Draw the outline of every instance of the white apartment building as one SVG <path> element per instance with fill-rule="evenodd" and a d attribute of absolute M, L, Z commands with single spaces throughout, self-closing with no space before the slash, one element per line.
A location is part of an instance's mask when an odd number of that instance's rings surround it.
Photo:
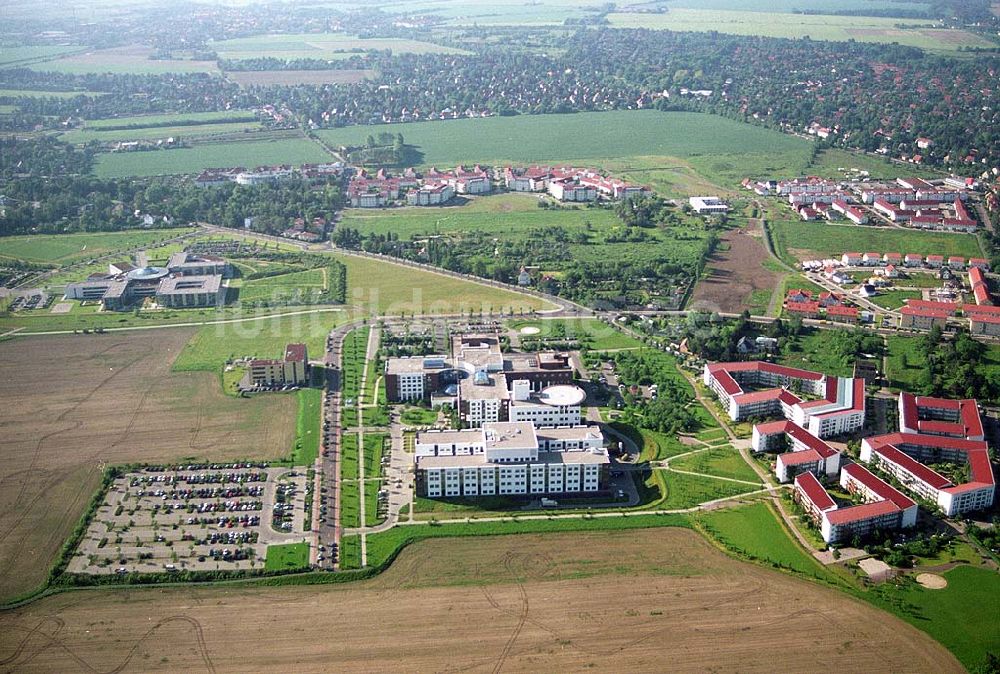
<path fill-rule="evenodd" d="M 605 488 L 610 461 L 600 431 L 594 427 L 584 426 L 544 429 L 537 429 L 529 422 L 484 423 L 483 428 L 458 431 L 431 431 L 418 434 L 415 447 L 418 493 L 430 498 L 471 497 L 486 495 L 538 495 L 597 492 Z"/>

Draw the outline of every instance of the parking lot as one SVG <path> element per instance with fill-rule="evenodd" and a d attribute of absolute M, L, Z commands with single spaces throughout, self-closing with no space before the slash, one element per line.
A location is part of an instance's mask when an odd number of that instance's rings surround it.
<path fill-rule="evenodd" d="M 69 572 L 95 574 L 177 571 L 206 571 L 263 568 L 268 545 L 304 541 L 314 542 L 312 534 L 303 531 L 305 512 L 306 475 L 304 470 L 247 463 L 220 465 L 189 465 L 174 467 L 152 467 L 124 474 L 113 481 L 68 567 Z"/>

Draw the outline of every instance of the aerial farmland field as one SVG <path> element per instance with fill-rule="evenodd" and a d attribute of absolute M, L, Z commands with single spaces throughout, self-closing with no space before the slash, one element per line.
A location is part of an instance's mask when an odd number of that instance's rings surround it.
<path fill-rule="evenodd" d="M 20 66 L 24 63 L 52 59 L 64 54 L 81 51 L 83 47 L 71 45 L 63 46 L 10 46 L 0 47 L 0 68 Z"/>
<path fill-rule="evenodd" d="M 191 232 L 191 228 L 172 228 L 174 229 L 134 230 L 122 232 L 62 234 L 56 235 L 39 235 L 4 237 L 0 240 L 0 257 L 13 258 L 35 263 L 63 265 L 108 254 L 115 251 L 150 245 Z"/>
<path fill-rule="evenodd" d="M 64 541 L 73 529 L 100 482 L 103 464 L 154 463 L 198 457 L 210 460 L 283 457 L 288 455 L 294 435 L 296 397 L 287 395 L 247 401 L 223 395 L 216 373 L 170 373 L 171 363 L 194 332 L 190 329 L 175 328 L 118 335 L 74 335 L 12 340 L 0 343 L 0 423 L 6 429 L 0 448 L 0 564 L 0 598 L 9 599 L 40 586 Z M 31 368 L 32 376 L 24 376 L 26 366 Z"/>
<path fill-rule="evenodd" d="M 278 164 L 297 164 L 330 160 L 330 156 L 317 144 L 303 138 L 283 138 L 272 140 L 248 140 L 203 144 L 196 147 L 154 151 L 107 153 L 97 155 L 94 173 L 101 178 L 197 173 L 206 168 L 217 167 L 244 166 L 249 167 Z"/>
<path fill-rule="evenodd" d="M 759 161 L 798 165 L 807 159 L 811 144 L 807 141 L 766 129 L 699 113 L 644 111 L 614 111 L 559 115 L 528 115 L 356 127 L 319 131 L 318 135 L 331 145 L 361 144 L 368 135 L 385 131 L 403 134 L 406 143 L 416 147 L 422 154 L 420 164 L 441 167 L 459 163 L 566 162 L 641 156 L 732 156 L 735 147 L 740 155 L 757 156 Z"/>
<path fill-rule="evenodd" d="M 723 33 L 783 38 L 808 38 L 817 40 L 893 43 L 938 51 L 954 51 L 961 47 L 992 47 L 987 40 L 969 32 L 960 30 L 927 28 L 927 19 L 913 19 L 790 13 L 727 10 L 700 8 L 672 8 L 669 12 L 658 14 L 624 13 L 608 15 L 612 26 L 623 28 L 643 28 L 699 32 L 713 31 Z"/>
<path fill-rule="evenodd" d="M 71 98 L 77 96 L 97 96 L 104 95 L 104 92 L 74 91 L 50 90 L 5 89 L 0 89 L 0 98 L 15 98 L 19 97 L 38 98 L 52 97 L 55 98 Z"/>
<path fill-rule="evenodd" d="M 440 540 L 412 545 L 383 576 L 351 586 L 281 587 L 195 587 L 73 593 L 48 598 L 0 616 L 0 629 L 10 637 L 0 644 L 0 656 L 19 671 L 69 671 L 80 661 L 102 670 L 138 664 L 146 671 L 245 671 L 247 641 L 254 643 L 254 671 L 285 671 L 292 660 L 298 670 L 435 671 L 444 669 L 532 671 L 577 670 L 663 672 L 665 642 L 670 642 L 670 670 L 696 670 L 707 661 L 736 662 L 747 672 L 860 670 L 876 660 L 886 668 L 918 673 L 963 671 L 952 655 L 924 634 L 893 617 L 832 590 L 729 558 L 690 530 L 669 527 L 634 531 L 605 531 Z M 788 628 L 789 606 L 810 607 L 795 613 L 793 631 Z M 785 648 L 767 650 L 759 645 L 780 639 Z M 331 626 L 351 623 L 328 639 Z M 470 628 L 475 635 L 475 648 L 469 648 Z M 57 615 L 59 630 L 48 624 Z"/>
<path fill-rule="evenodd" d="M 150 74 L 199 72 L 210 73 L 219 73 L 215 61 L 198 61 L 174 59 L 158 59 L 150 58 L 155 51 L 151 48 L 136 46 L 127 46 L 88 51 L 57 59 L 33 63 L 30 67 L 35 70 L 60 72 L 73 74 L 96 73 L 121 73 Z"/>
<path fill-rule="evenodd" d="M 221 58 L 232 60 L 267 57 L 286 59 L 311 58 L 316 59 L 328 59 L 347 58 L 354 54 L 369 50 L 391 50 L 396 53 L 465 53 L 461 50 L 420 41 L 396 38 L 360 38 L 339 33 L 260 35 L 208 43 L 210 48 L 217 52 Z"/>

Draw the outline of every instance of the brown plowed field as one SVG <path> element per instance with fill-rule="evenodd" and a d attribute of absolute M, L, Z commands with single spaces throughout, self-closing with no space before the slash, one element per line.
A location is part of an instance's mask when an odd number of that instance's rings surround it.
<path fill-rule="evenodd" d="M 751 294 L 756 290 L 772 290 L 778 282 L 778 275 L 763 267 L 763 262 L 768 259 L 768 254 L 760 238 L 761 232 L 758 220 L 751 220 L 751 224 L 745 229 L 731 229 L 720 238 L 728 249 L 716 252 L 709 258 L 705 275 L 696 285 L 690 306 L 728 313 L 739 313 L 749 307 Z"/>
<path fill-rule="evenodd" d="M 218 377 L 210 373 L 170 373 L 170 364 L 194 331 L 182 328 L 116 334 L 16 339 L 0 343 L 0 599 L 8 599 L 39 585 L 99 484 L 102 464 L 136 462 L 166 462 L 189 458 L 216 460 L 242 458 L 274 458 L 287 454 L 292 443 L 296 411 L 294 395 L 244 400 L 228 397 L 221 392 Z"/>
<path fill-rule="evenodd" d="M 404 551 L 392 569 L 373 581 L 347 586 L 101 590 L 57 595 L 0 617 L 0 665 L 18 671 L 351 672 L 559 672 L 567 671 L 646 672 L 957 672 L 963 669 L 945 649 L 911 626 L 833 590 L 730 559 L 688 529 L 655 529 L 642 531 L 575 533 L 425 541 Z"/>

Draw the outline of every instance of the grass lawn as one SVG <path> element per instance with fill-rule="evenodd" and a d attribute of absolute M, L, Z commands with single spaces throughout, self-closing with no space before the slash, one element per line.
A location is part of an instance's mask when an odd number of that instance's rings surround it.
<path fill-rule="evenodd" d="M 893 43 L 938 51 L 954 51 L 961 47 L 990 47 L 992 43 L 971 33 L 959 30 L 917 28 L 928 24 L 927 19 L 905 19 L 893 17 L 847 16 L 814 14 L 742 11 L 697 8 L 693 9 L 671 7 L 667 13 L 634 13 L 610 14 L 608 18 L 612 26 L 622 28 L 645 28 L 676 31 L 709 32 L 782 38 L 808 38 L 818 40 Z"/>
<path fill-rule="evenodd" d="M 310 353 L 319 354 L 323 352 L 326 336 L 335 325 L 344 320 L 343 312 L 323 312 L 261 319 L 243 322 L 218 324 L 203 326 L 176 357 L 172 368 L 177 371 L 205 370 L 218 372 L 228 360 L 249 356 L 261 358 L 277 358 L 283 354 L 286 344 L 293 342 L 305 342 Z"/>
<path fill-rule="evenodd" d="M 361 482 L 354 480 L 343 480 L 341 483 L 341 525 L 346 528 L 357 528 L 361 526 L 360 500 L 360 495 L 359 491 Z"/>
<path fill-rule="evenodd" d="M 838 331 L 814 328 L 806 328 L 793 340 L 786 341 L 779 360 L 782 364 L 817 371 L 836 376 L 852 376 L 855 354 L 841 354 L 838 349 L 832 348 L 832 340 L 837 339 Z"/>
<path fill-rule="evenodd" d="M 675 436 L 647 429 L 638 429 L 643 439 L 642 452 L 639 457 L 640 462 L 661 460 L 697 449 L 698 446 L 684 444 Z"/>
<path fill-rule="evenodd" d="M 133 177 L 180 174 L 196 174 L 206 168 L 228 166 L 255 166 L 285 164 L 298 165 L 304 163 L 329 161 L 329 155 L 317 144 L 302 138 L 281 138 L 272 140 L 235 141 L 202 144 L 195 147 L 164 150 L 97 154 L 93 171 L 100 178 Z"/>
<path fill-rule="evenodd" d="M 666 495 L 664 500 L 655 507 L 666 509 L 678 509 L 689 508 L 705 502 L 737 495 L 755 490 L 754 485 L 744 484 L 704 477 L 683 474 L 667 471 L 660 471 L 666 486 Z"/>
<path fill-rule="evenodd" d="M 389 436 L 385 434 L 379 434 L 365 433 L 364 440 L 365 478 L 380 477 L 382 472 L 381 467 L 381 461 L 389 439 Z"/>
<path fill-rule="evenodd" d="M 526 311 L 553 308 L 548 302 L 539 298 L 468 281 L 445 276 L 432 272 L 355 256 L 336 256 L 347 268 L 347 301 L 363 312 L 397 316 L 403 313 L 411 315 L 446 313 L 465 313 L 470 310 L 486 312 L 490 310 Z"/>
<path fill-rule="evenodd" d="M 309 567 L 309 551 L 311 546 L 306 542 L 288 544 L 268 545 L 265 563 L 265 570 L 287 570 L 305 568 Z"/>
<path fill-rule="evenodd" d="M 997 619 L 997 612 L 1000 605 L 1000 574 L 992 570 L 967 566 L 960 566 L 942 574 L 949 585 L 940 591 L 927 589 L 913 582 L 881 585 L 870 593 L 869 599 L 934 637 L 955 654 L 962 664 L 972 670 L 984 660 L 987 652 L 1000 653 L 1000 623 Z"/>
<path fill-rule="evenodd" d="M 412 406 L 408 406 L 400 413 L 400 419 L 403 425 L 412 426 L 427 426 L 432 425 L 437 421 L 439 412 L 436 410 Z"/>
<path fill-rule="evenodd" d="M 356 432 L 345 432 L 342 437 L 341 452 L 341 478 L 345 480 L 355 480 L 359 478 L 358 436 Z"/>
<path fill-rule="evenodd" d="M 792 220 L 787 212 L 774 213 L 772 208 L 772 219 L 768 221 L 777 253 L 786 263 L 793 264 L 797 261 L 830 257 L 840 257 L 845 251 L 872 250 L 886 252 L 952 255 L 975 257 L 983 255 L 978 240 L 973 235 L 938 232 L 915 231 L 896 228 L 846 225 Z"/>
<path fill-rule="evenodd" d="M 318 294 L 326 289 L 327 277 L 324 269 L 318 268 L 249 280 L 245 280 L 240 288 L 239 296 L 241 301 L 270 301 L 285 302 L 292 301 L 296 296 Z"/>
<path fill-rule="evenodd" d="M 369 480 L 364 483 L 365 495 L 365 526 L 374 526 L 383 522 L 386 517 L 378 515 L 378 500 L 377 495 L 384 482 L 380 480 Z"/>
<path fill-rule="evenodd" d="M 663 526 L 689 526 L 687 517 L 682 515 L 640 515 L 620 518 L 587 518 L 563 520 L 536 520 L 518 521 L 514 518 L 504 521 L 405 526 L 395 527 L 385 532 L 369 535 L 367 539 L 368 563 L 372 566 L 380 566 L 393 558 L 399 550 L 414 541 L 430 538 L 466 536 L 501 535 L 527 533 L 542 533 L 558 531 L 626 530 Z"/>
<path fill-rule="evenodd" d="M 722 445 L 699 453 L 686 456 L 671 462 L 670 467 L 678 469 L 759 483 L 759 478 L 753 470 L 746 462 L 737 450 L 728 445 Z"/>
<path fill-rule="evenodd" d="M 919 338 L 906 336 L 890 336 L 887 341 L 888 346 L 887 357 L 887 378 L 891 387 L 914 392 L 920 390 L 926 369 L 926 360 L 919 346 Z"/>
<path fill-rule="evenodd" d="M 360 535 L 347 535 L 341 538 L 340 545 L 338 552 L 339 556 L 339 565 L 342 570 L 358 569 L 361 565 L 361 556 Z"/>
<path fill-rule="evenodd" d="M 795 542 L 768 505 L 763 502 L 737 508 L 714 511 L 697 516 L 697 522 L 707 534 L 733 553 L 776 567 L 790 569 L 804 575 L 831 581 L 835 577 L 827 571 Z"/>
<path fill-rule="evenodd" d="M 878 295 L 871 297 L 870 301 L 881 307 L 888 309 L 897 309 L 905 305 L 905 300 L 910 299 L 920 299 L 922 295 L 921 291 L 912 290 L 888 290 L 886 291 L 880 291 Z"/>
<path fill-rule="evenodd" d="M 320 427 L 322 403 L 322 389 L 303 388 L 297 392 L 298 402 L 298 409 L 295 444 L 292 453 L 292 460 L 295 465 L 310 465 L 318 458 L 321 432 Z"/>
<path fill-rule="evenodd" d="M 581 346 L 595 351 L 614 350 L 641 347 L 642 343 L 618 330 L 602 320 L 591 318 L 574 319 L 540 320 L 526 320 L 520 319 L 508 322 L 508 327 L 519 331 L 525 328 L 535 328 L 540 331 L 534 335 L 521 335 L 521 339 L 551 338 L 561 340 L 580 340 Z"/>
<path fill-rule="evenodd" d="M 116 251 L 124 251 L 141 247 L 152 246 L 158 242 L 192 232 L 191 228 L 172 228 L 152 230 L 133 230 L 121 232 L 13 236 L 0 238 L 0 257 L 14 258 L 34 263 L 64 265 L 110 254 Z M 108 264 L 101 265 L 106 273 Z M 122 257 L 129 257 L 124 252 Z"/>

